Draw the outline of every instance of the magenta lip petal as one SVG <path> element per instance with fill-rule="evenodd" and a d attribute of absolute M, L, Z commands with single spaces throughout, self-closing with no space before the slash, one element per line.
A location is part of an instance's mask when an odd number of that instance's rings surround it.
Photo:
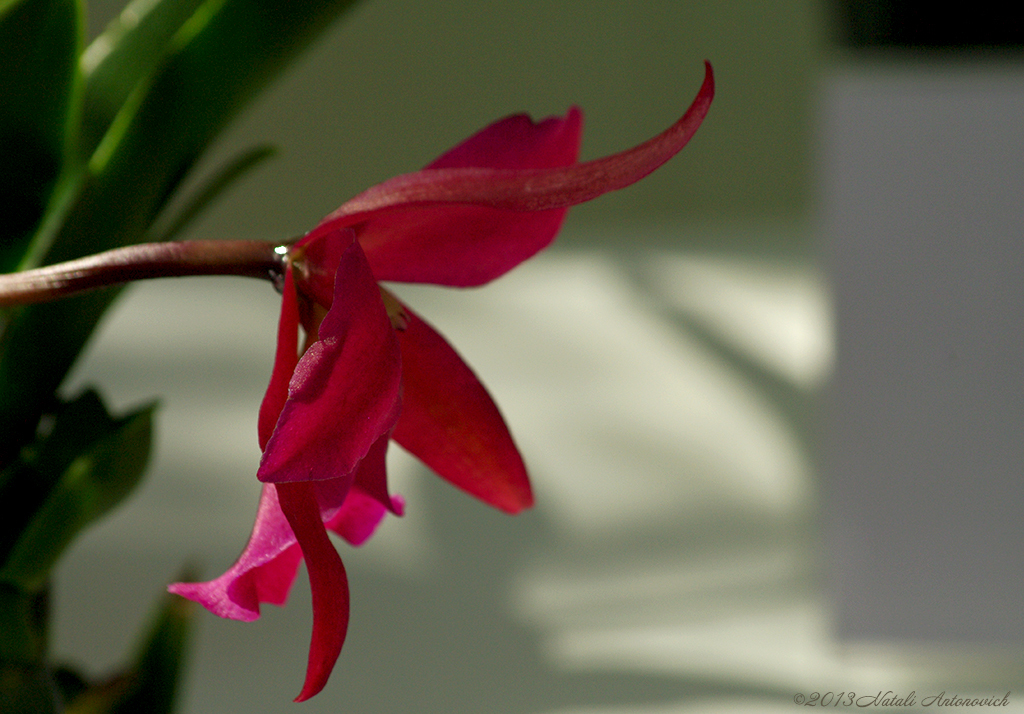
<path fill-rule="evenodd" d="M 169 591 L 199 603 L 218 616 L 245 621 L 253 621 L 259 617 L 261 601 L 279 605 L 283 604 L 294 581 L 302 555 L 293 532 L 280 508 L 276 490 L 270 486 L 263 486 L 254 525 L 248 542 L 238 559 L 224 574 L 214 580 L 201 583 L 176 583 L 169 586 Z"/>

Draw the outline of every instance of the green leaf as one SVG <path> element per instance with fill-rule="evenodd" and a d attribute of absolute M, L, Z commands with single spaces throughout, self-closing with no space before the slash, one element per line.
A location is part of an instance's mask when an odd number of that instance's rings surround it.
<path fill-rule="evenodd" d="M 22 670 L 24 675 L 35 681 L 46 680 L 45 674 L 28 672 L 41 667 L 47 644 L 48 592 L 45 588 L 30 592 L 9 583 L 0 582 L 0 667 Z M 0 701 L 9 687 L 4 675 L 0 674 Z M 0 707 L 0 712 L 10 711 Z"/>
<path fill-rule="evenodd" d="M 49 668 L 45 662 L 49 608 L 49 588 L 43 588 L 30 592 L 10 583 L 0 582 L 0 712 L 6 713 L 56 714 L 59 710 L 57 691 Z"/>
<path fill-rule="evenodd" d="M 169 45 L 152 74 L 134 84 L 89 161 L 90 176 L 77 203 L 57 233 L 39 236 L 35 249 L 45 263 L 56 262 L 142 240 L 154 218 L 218 132 L 250 100 L 304 47 L 354 0 L 205 0 L 170 40 Z"/>
<path fill-rule="evenodd" d="M 82 58 L 82 66 L 85 73 L 82 115 L 82 135 L 79 148 L 84 158 L 91 155 L 132 93 L 144 80 L 148 80 L 171 49 L 171 40 L 194 14 L 204 0 L 181 0 L 157 2 L 150 0 L 134 0 L 124 10 L 86 50 Z"/>
<path fill-rule="evenodd" d="M 26 667 L 0 660 L 0 712 L 7 714 L 58 714 L 60 710 L 52 679 L 48 670 L 44 667 Z"/>
<path fill-rule="evenodd" d="M 47 222 L 33 240 L 31 264 L 57 262 L 144 240 L 153 222 L 188 171 L 227 121 L 276 76 L 290 60 L 356 0 L 205 0 L 174 35 L 171 46 L 150 76 L 136 83 L 94 153 L 81 187 L 67 193 L 73 202 L 65 213 Z M 96 324 L 117 293 L 111 290 L 55 303 L 28 306 L 9 313 L 0 342 L 0 434 L 0 464 L 4 464 L 33 433 L 44 407 L 70 368 Z"/>
<path fill-rule="evenodd" d="M 3 539 L 0 543 L 0 581 L 13 584 L 27 591 L 37 590 L 45 583 L 51 568 L 78 533 L 125 498 L 140 480 L 150 454 L 153 404 L 120 419 L 110 417 L 96 393 L 89 391 L 57 411 L 51 432 L 23 451 L 19 459 L 9 466 L 0 477 L 0 501 L 3 505 Z"/>
<path fill-rule="evenodd" d="M 197 609 L 194 603 L 175 595 L 165 594 L 162 605 L 152 626 L 148 637 L 143 642 L 132 670 L 133 685 L 125 696 L 112 709 L 113 714 L 169 714 L 173 711 L 193 620 Z M 198 579 L 193 573 L 187 572 L 177 579 L 189 581 Z"/>
<path fill-rule="evenodd" d="M 69 139 L 77 63 L 81 39 L 81 9 L 77 0 L 0 0 L 0 217 L 0 271 L 10 271 L 17 265 L 35 227 L 39 222 L 61 170 Z"/>
<path fill-rule="evenodd" d="M 53 400 L 54 394 L 102 315 L 120 292 L 118 287 L 85 294 L 72 300 L 25 307 L 14 310 L 0 338 L 0 435 L 0 467 L 16 457 L 23 444 L 33 440 L 41 416 Z"/>

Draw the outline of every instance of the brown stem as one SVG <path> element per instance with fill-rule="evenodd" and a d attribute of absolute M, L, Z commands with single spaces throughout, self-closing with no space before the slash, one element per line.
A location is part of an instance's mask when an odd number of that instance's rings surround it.
<path fill-rule="evenodd" d="M 115 249 L 72 261 L 20 272 L 0 275 L 0 307 L 50 301 L 88 290 L 149 278 L 206 275 L 230 275 L 260 278 L 277 281 L 283 273 L 288 248 L 280 244 L 257 241 L 197 241 L 138 244 Z"/>

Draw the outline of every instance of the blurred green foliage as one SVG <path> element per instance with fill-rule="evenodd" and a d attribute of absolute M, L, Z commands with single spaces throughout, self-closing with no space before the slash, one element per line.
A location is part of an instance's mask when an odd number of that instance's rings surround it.
<path fill-rule="evenodd" d="M 86 49 L 82 0 L 0 0 L 0 216 L 0 270 L 24 269 L 174 234 L 244 171 L 270 154 L 266 147 L 249 148 L 228 159 L 155 233 L 153 225 L 212 141 L 234 115 L 261 90 L 353 0 L 136 0 Z M 113 683 L 95 687 L 66 672 L 57 677 L 47 661 L 47 606 L 50 571 L 78 534 L 129 495 L 143 475 L 152 442 L 152 405 L 123 416 L 109 415 L 98 394 L 90 391 L 67 400 L 58 390 L 118 290 L 108 289 L 60 302 L 4 309 L 0 314 L 0 701 L 1 711 L 58 711 L 73 695 L 76 711 L 169 711 L 187 618 L 180 604 L 168 605 L 133 671 Z"/>

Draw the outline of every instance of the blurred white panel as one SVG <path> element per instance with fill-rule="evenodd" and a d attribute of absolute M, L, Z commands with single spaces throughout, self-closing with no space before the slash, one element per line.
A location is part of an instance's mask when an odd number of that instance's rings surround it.
<path fill-rule="evenodd" d="M 1024 326 L 1024 73 L 1020 64 L 947 64 L 899 67 L 872 65 L 832 72 L 822 86 L 823 222 L 836 283 L 838 358 L 830 421 L 828 522 L 833 525 L 839 631 L 848 638 L 1024 643 L 1024 550 L 1024 488 Z"/>

